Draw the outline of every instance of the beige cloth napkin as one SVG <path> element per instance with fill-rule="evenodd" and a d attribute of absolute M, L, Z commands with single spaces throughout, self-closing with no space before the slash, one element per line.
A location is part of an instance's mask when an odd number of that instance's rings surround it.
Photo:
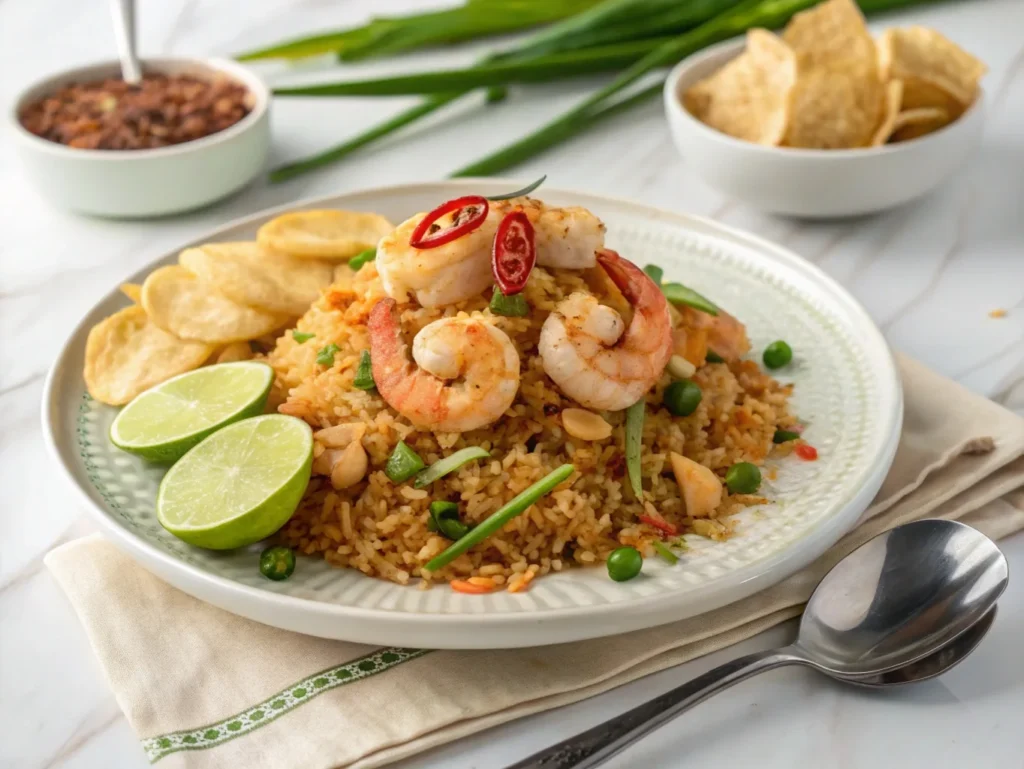
<path fill-rule="evenodd" d="M 904 430 L 896 460 L 882 490 L 859 527 L 812 566 L 761 594 L 700 617 L 622 636 L 534 649 L 462 652 L 383 649 L 292 634 L 237 617 L 192 598 L 158 580 L 102 539 L 90 536 L 51 552 L 45 561 L 76 609 L 119 701 L 150 759 L 167 768 L 224 769 L 248 766 L 312 769 L 351 767 L 368 769 L 522 716 L 572 702 L 740 641 L 798 614 L 811 589 L 836 560 L 877 533 L 902 522 L 923 517 L 958 518 L 997 538 L 1024 528 L 1024 420 L 907 359 L 899 359 L 906 404 Z"/>

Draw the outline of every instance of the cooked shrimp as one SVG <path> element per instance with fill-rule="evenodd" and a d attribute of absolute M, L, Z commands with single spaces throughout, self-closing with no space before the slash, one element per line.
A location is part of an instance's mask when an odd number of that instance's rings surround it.
<path fill-rule="evenodd" d="M 542 201 L 527 197 L 520 197 L 512 199 L 492 202 L 487 224 L 494 220 L 494 228 L 504 215 L 517 208 L 524 211 L 535 230 L 537 261 L 540 266 L 568 269 L 582 269 L 594 267 L 596 263 L 596 253 L 604 247 L 605 225 L 591 212 L 583 207 L 575 206 L 562 208 L 546 206 Z"/>
<path fill-rule="evenodd" d="M 557 268 L 582 269 L 595 266 L 595 252 L 603 247 L 605 227 L 599 219 L 586 209 L 579 207 L 557 208 L 547 206 L 538 200 L 523 197 L 504 201 L 492 201 L 485 221 L 477 229 L 443 245 L 428 249 L 417 249 L 409 245 L 411 234 L 426 214 L 416 214 L 378 242 L 376 265 L 387 295 L 400 302 L 408 302 L 411 294 L 423 307 L 446 306 L 478 295 L 494 283 L 491 272 L 491 249 L 498 225 L 506 214 L 520 207 L 534 225 L 538 265 Z M 437 225 L 448 227 L 455 217 L 467 215 L 460 209 L 439 219 Z"/>
<path fill-rule="evenodd" d="M 411 294 L 423 307 L 438 307 L 456 303 L 480 294 L 493 283 L 490 261 L 491 247 L 497 226 L 497 221 L 490 227 L 487 221 L 479 228 L 443 245 L 428 249 L 415 249 L 410 244 L 410 238 L 416 227 L 426 214 L 420 213 L 405 221 L 380 241 L 377 248 L 376 265 L 387 295 L 401 303 L 408 302 Z M 451 226 L 454 216 L 464 215 L 460 209 L 438 220 L 438 224 L 443 227 Z"/>
<path fill-rule="evenodd" d="M 682 319 L 678 327 L 673 330 L 673 343 L 674 353 L 682 356 L 697 366 L 704 364 L 708 350 L 713 351 L 725 360 L 730 362 L 737 360 L 749 350 L 751 346 L 744 325 L 733 316 L 719 308 L 717 317 L 689 307 L 680 308 Z"/>
<path fill-rule="evenodd" d="M 378 391 L 387 403 L 419 428 L 445 432 L 465 432 L 485 426 L 497 420 L 512 403 L 518 390 L 520 378 L 519 356 L 513 343 L 503 331 L 477 317 L 446 317 L 428 324 L 414 337 L 411 361 L 402 337 L 395 300 L 388 298 L 378 301 L 371 312 L 368 323 L 373 374 Z"/>
<path fill-rule="evenodd" d="M 545 371 L 566 394 L 584 406 L 600 410 L 619 410 L 627 408 L 645 395 L 661 376 L 672 353 L 671 323 L 667 301 L 661 291 L 645 273 L 613 251 L 603 250 L 597 253 L 597 260 L 635 310 L 628 329 L 617 311 L 600 303 L 591 295 L 577 291 L 558 304 L 542 326 L 539 348 Z"/>

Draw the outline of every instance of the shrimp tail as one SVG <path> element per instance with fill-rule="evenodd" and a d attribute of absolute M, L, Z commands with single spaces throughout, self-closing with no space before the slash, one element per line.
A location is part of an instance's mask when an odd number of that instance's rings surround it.
<path fill-rule="evenodd" d="M 634 306 L 645 304 L 644 300 L 649 300 L 653 293 L 661 294 L 660 290 L 648 275 L 630 261 L 620 256 L 617 252 L 610 249 L 602 249 L 596 253 L 597 260 L 612 281 L 619 289 L 630 304 Z"/>

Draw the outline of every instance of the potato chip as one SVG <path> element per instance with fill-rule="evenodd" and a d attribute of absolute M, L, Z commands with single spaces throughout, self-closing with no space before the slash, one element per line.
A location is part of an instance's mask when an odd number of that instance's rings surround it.
<path fill-rule="evenodd" d="M 906 111 L 920 109 L 939 109 L 952 117 L 959 117 L 966 108 L 959 100 L 938 86 L 932 84 L 914 77 L 906 77 L 901 79 L 904 84 L 901 106 L 901 111 Z"/>
<path fill-rule="evenodd" d="M 695 84 L 684 94 L 683 101 L 688 111 L 707 125 L 734 137 L 765 145 L 777 145 L 785 133 L 788 117 L 789 96 L 795 79 L 796 65 L 792 51 L 774 34 L 764 30 L 755 29 L 748 32 L 746 50 L 708 78 Z"/>
<path fill-rule="evenodd" d="M 340 260 L 346 260 L 365 250 L 375 247 L 381 238 L 395 228 L 388 220 L 378 214 L 338 210 L 314 210 L 290 212 L 277 217 L 260 227 L 257 236 L 258 242 L 266 248 L 295 256 Z"/>
<path fill-rule="evenodd" d="M 166 266 L 156 270 L 148 276 L 143 285 L 141 302 L 151 321 L 159 327 L 183 339 L 214 343 L 228 343 L 256 338 L 286 325 L 291 316 L 269 313 L 239 304 L 209 289 L 188 270 L 179 266 Z"/>
<path fill-rule="evenodd" d="M 184 341 L 164 331 L 151 322 L 142 307 L 135 305 L 123 309 L 92 327 L 88 337 L 85 352 L 84 378 L 90 395 L 97 400 L 112 405 L 124 405 L 144 391 L 172 377 L 199 367 L 210 355 L 213 346 L 200 342 Z"/>
<path fill-rule="evenodd" d="M 875 67 L 876 57 L 875 43 L 865 24 L 864 17 L 854 0 L 827 0 L 807 10 L 794 15 L 782 33 L 782 38 L 795 52 L 802 66 L 813 68 L 832 65 L 837 60 L 855 60 L 870 61 Z"/>
<path fill-rule="evenodd" d="M 218 364 L 223 363 L 249 360 L 253 358 L 254 354 L 251 347 L 247 341 L 243 342 L 240 341 L 229 344 L 225 346 L 215 354 L 210 362 Z"/>
<path fill-rule="evenodd" d="M 785 146 L 820 149 L 836 149 L 862 147 L 868 144 L 882 118 L 884 90 L 881 83 L 856 72 L 835 68 L 818 67 L 800 73 L 793 91 L 790 121 L 784 139 Z"/>
<path fill-rule="evenodd" d="M 912 102 L 904 102 L 904 109 L 930 106 L 949 109 L 949 104 L 937 100 L 942 98 L 933 89 L 939 89 L 957 102 L 962 110 L 973 103 L 977 95 L 980 80 L 987 70 L 986 65 L 935 30 L 914 26 L 915 27 L 887 29 L 878 44 L 878 62 L 884 77 L 905 79 L 911 84 L 907 96 L 912 98 Z M 930 100 L 926 100 L 925 95 L 931 89 Z"/>
<path fill-rule="evenodd" d="M 947 125 L 951 119 L 950 115 L 946 110 L 932 107 L 907 110 L 899 113 L 896 117 L 890 137 L 890 141 L 894 142 L 905 141 L 929 134 Z"/>
<path fill-rule="evenodd" d="M 139 304 L 141 296 L 141 284 L 125 283 L 119 286 L 121 292 L 135 304 Z"/>
<path fill-rule="evenodd" d="M 324 261 L 295 257 L 268 251 L 254 242 L 234 242 L 209 244 L 184 250 L 179 256 L 179 263 L 194 274 L 209 288 L 236 302 L 268 312 L 296 317 L 304 314 L 331 282 L 333 274 L 333 265 Z"/>
<path fill-rule="evenodd" d="M 870 146 L 881 146 L 887 142 L 894 128 L 895 122 L 899 113 L 902 98 L 903 84 L 901 80 L 896 79 L 887 83 L 885 109 L 881 124 L 877 127 Z"/>

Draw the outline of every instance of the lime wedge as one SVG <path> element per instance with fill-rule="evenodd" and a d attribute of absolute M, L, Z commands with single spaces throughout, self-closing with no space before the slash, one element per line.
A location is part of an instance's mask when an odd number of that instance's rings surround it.
<path fill-rule="evenodd" d="M 140 394 L 121 411 L 111 426 L 110 439 L 119 448 L 154 462 L 174 462 L 207 436 L 227 425 L 263 412 L 274 375 L 273 370 L 267 364 L 250 361 L 243 361 L 205 367 L 172 378 Z"/>
<path fill-rule="evenodd" d="M 172 534 L 193 545 L 218 550 L 244 546 L 268 537 L 282 526 L 295 510 L 306 488 L 311 472 L 313 442 L 311 428 L 298 418 L 277 414 L 252 417 L 235 423 L 206 438 L 171 467 L 161 482 L 156 503 L 157 520 Z"/>

